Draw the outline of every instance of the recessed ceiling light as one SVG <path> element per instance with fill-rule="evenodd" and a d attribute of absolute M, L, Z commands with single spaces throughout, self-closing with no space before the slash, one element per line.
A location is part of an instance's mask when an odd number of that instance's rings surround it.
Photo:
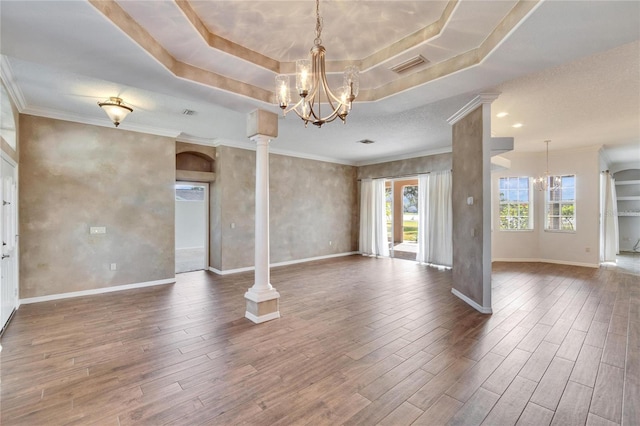
<path fill-rule="evenodd" d="M 496 115 L 497 118 L 502 118 L 510 114 L 507 113 L 509 112 L 501 112 L 497 114 Z"/>
<path fill-rule="evenodd" d="M 524 125 L 521 123 L 516 123 L 511 126 L 514 128 L 520 128 Z"/>
<path fill-rule="evenodd" d="M 359 142 L 357 143 L 368 144 L 372 144 L 375 142 L 373 141 L 368 139 L 364 139 L 356 142 Z"/>

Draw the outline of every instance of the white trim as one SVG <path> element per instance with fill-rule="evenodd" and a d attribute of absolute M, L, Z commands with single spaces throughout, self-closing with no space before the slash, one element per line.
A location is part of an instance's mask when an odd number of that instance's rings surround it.
<path fill-rule="evenodd" d="M 176 137 L 176 142 L 182 142 L 206 146 L 215 146 L 215 138 L 206 138 L 189 135 L 181 133 Z"/>
<path fill-rule="evenodd" d="M 478 311 L 484 314 L 492 314 L 492 308 L 490 307 L 484 307 L 480 305 L 454 288 L 451 289 L 452 293 Z"/>
<path fill-rule="evenodd" d="M 450 146 L 448 147 L 438 148 L 430 150 L 422 151 L 379 158 L 371 160 L 358 161 L 354 164 L 357 166 L 362 166 L 378 164 L 394 161 L 404 160 L 408 159 L 424 157 L 448 153 L 452 153 L 452 147 Z"/>
<path fill-rule="evenodd" d="M 114 128 L 113 124 L 108 118 L 102 119 L 91 117 L 87 117 L 78 115 L 40 107 L 27 107 L 21 113 L 60 120 L 74 122 L 82 124 L 93 125 L 103 127 Z M 175 138 L 181 133 L 171 129 L 164 129 L 153 126 L 149 126 L 132 123 L 130 121 L 120 124 L 119 129 L 136 132 L 166 137 Z"/>
<path fill-rule="evenodd" d="M 453 125 L 462 119 L 467 115 L 474 110 L 479 106 L 483 104 L 490 104 L 499 97 L 500 93 L 482 93 L 478 95 L 450 117 L 447 120 L 448 124 Z"/>
<path fill-rule="evenodd" d="M 279 311 L 260 316 L 259 317 L 247 311 L 246 313 L 245 311 L 245 318 L 246 318 L 253 322 L 257 324 L 261 323 L 280 318 L 280 314 Z"/>
<path fill-rule="evenodd" d="M 301 259 L 287 261 L 275 263 L 271 263 L 269 267 L 275 267 L 284 266 L 313 261 L 353 255 L 360 254 L 360 252 L 356 251 L 348 252 L 334 254 Z M 212 267 L 208 267 L 209 271 L 213 272 L 219 275 L 226 275 L 250 271 L 255 270 L 254 266 L 249 266 L 251 267 L 247 267 L 225 270 L 220 270 Z"/>
<path fill-rule="evenodd" d="M 258 293 L 259 292 L 252 291 L 251 287 L 244 295 L 245 299 L 253 302 L 258 303 L 264 302 L 280 298 L 280 294 L 274 289 Z"/>
<path fill-rule="evenodd" d="M 173 278 L 129 284 L 101 288 L 95 289 L 64 293 L 28 298 L 20 299 L 20 304 L 28 304 L 78 297 L 90 295 L 94 295 L 113 292 L 147 287 L 168 284 L 173 284 L 177 281 Z"/>
<path fill-rule="evenodd" d="M 16 82 L 14 76 L 8 57 L 4 55 L 0 55 L 0 75 L 10 96 L 12 99 L 19 113 L 23 113 L 26 107 L 26 102 L 23 94 Z"/>
<path fill-rule="evenodd" d="M 358 164 L 353 161 L 339 159 L 331 157 L 320 156 L 309 154 L 296 152 L 288 150 L 273 148 L 273 144 L 278 142 L 276 138 L 270 139 L 269 152 L 271 154 L 281 155 L 285 156 L 312 160 L 352 166 L 356 166 Z M 246 140 L 249 142 L 243 142 L 227 139 L 215 139 L 213 147 L 224 146 L 247 150 L 256 151 L 256 145 L 251 143 L 249 139 Z"/>
<path fill-rule="evenodd" d="M 16 184 L 17 182 L 17 177 L 19 176 L 18 171 L 18 163 L 6 152 L 2 150 L 0 150 L 0 158 L 6 161 L 16 169 Z"/>
<path fill-rule="evenodd" d="M 208 270 L 218 275 L 227 275 L 244 272 L 253 271 L 255 267 L 251 266 L 253 267 L 246 267 L 227 270 L 221 270 L 211 267 L 207 268 L 210 269 Z"/>
<path fill-rule="evenodd" d="M 529 258 L 494 258 L 491 262 L 524 262 L 547 263 L 564 265 L 584 267 L 597 268 L 601 267 L 599 263 L 593 263 L 577 262 L 561 260 L 551 259 Z"/>
<path fill-rule="evenodd" d="M 560 264 L 563 265 L 578 266 L 582 267 L 599 268 L 600 266 L 599 262 L 595 263 L 576 262 L 570 261 L 559 260 L 549 259 L 540 259 L 539 261 L 542 263 Z"/>

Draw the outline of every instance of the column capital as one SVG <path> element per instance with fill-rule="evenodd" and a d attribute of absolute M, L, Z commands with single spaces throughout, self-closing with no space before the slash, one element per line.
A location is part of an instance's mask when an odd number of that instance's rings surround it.
<path fill-rule="evenodd" d="M 268 145 L 269 143 L 272 139 L 270 136 L 259 134 L 257 134 L 250 137 L 249 138 L 250 140 L 254 142 L 258 145 Z"/>

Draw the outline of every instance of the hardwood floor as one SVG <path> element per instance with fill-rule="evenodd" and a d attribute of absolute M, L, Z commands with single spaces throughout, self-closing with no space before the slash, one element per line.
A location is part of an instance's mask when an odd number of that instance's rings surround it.
<path fill-rule="evenodd" d="M 546 264 L 493 264 L 493 316 L 481 315 L 451 294 L 451 271 L 441 271 L 399 259 L 376 259 L 355 256 L 273 269 L 271 281 L 281 294 L 281 319 L 256 326 L 244 319 L 244 292 L 253 282 L 252 272 L 221 277 L 207 272 L 182 273 L 172 285 L 22 306 L 4 335 L 0 356 L 2 425 L 124 424 L 375 425 L 584 425 L 640 424 L 640 277 L 608 269 L 595 269 Z"/>

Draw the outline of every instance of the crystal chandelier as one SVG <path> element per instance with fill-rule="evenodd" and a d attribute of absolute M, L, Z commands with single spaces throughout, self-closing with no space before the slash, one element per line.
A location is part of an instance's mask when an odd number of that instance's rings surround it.
<path fill-rule="evenodd" d="M 316 36 L 313 47 L 310 52 L 312 58 L 296 60 L 296 89 L 300 98 L 298 102 L 290 106 L 289 75 L 276 75 L 276 100 L 285 115 L 292 110 L 302 119 L 306 126 L 310 122 L 319 127 L 338 118 L 344 123 L 355 99 L 359 91 L 359 69 L 355 66 L 349 66 L 344 69 L 343 86 L 339 88 L 336 95 L 330 89 L 326 79 L 325 60 L 325 49 L 321 44 L 322 19 L 319 12 L 319 0 L 316 0 Z M 329 105 L 330 113 L 323 118 L 321 108 L 321 102 Z"/>
<path fill-rule="evenodd" d="M 548 146 L 551 141 L 547 140 L 543 142 L 545 142 L 546 146 L 546 170 L 545 174 L 533 179 L 533 183 L 535 188 L 540 191 L 553 191 L 557 190 L 560 186 L 560 176 L 550 176 L 549 172 Z"/>

